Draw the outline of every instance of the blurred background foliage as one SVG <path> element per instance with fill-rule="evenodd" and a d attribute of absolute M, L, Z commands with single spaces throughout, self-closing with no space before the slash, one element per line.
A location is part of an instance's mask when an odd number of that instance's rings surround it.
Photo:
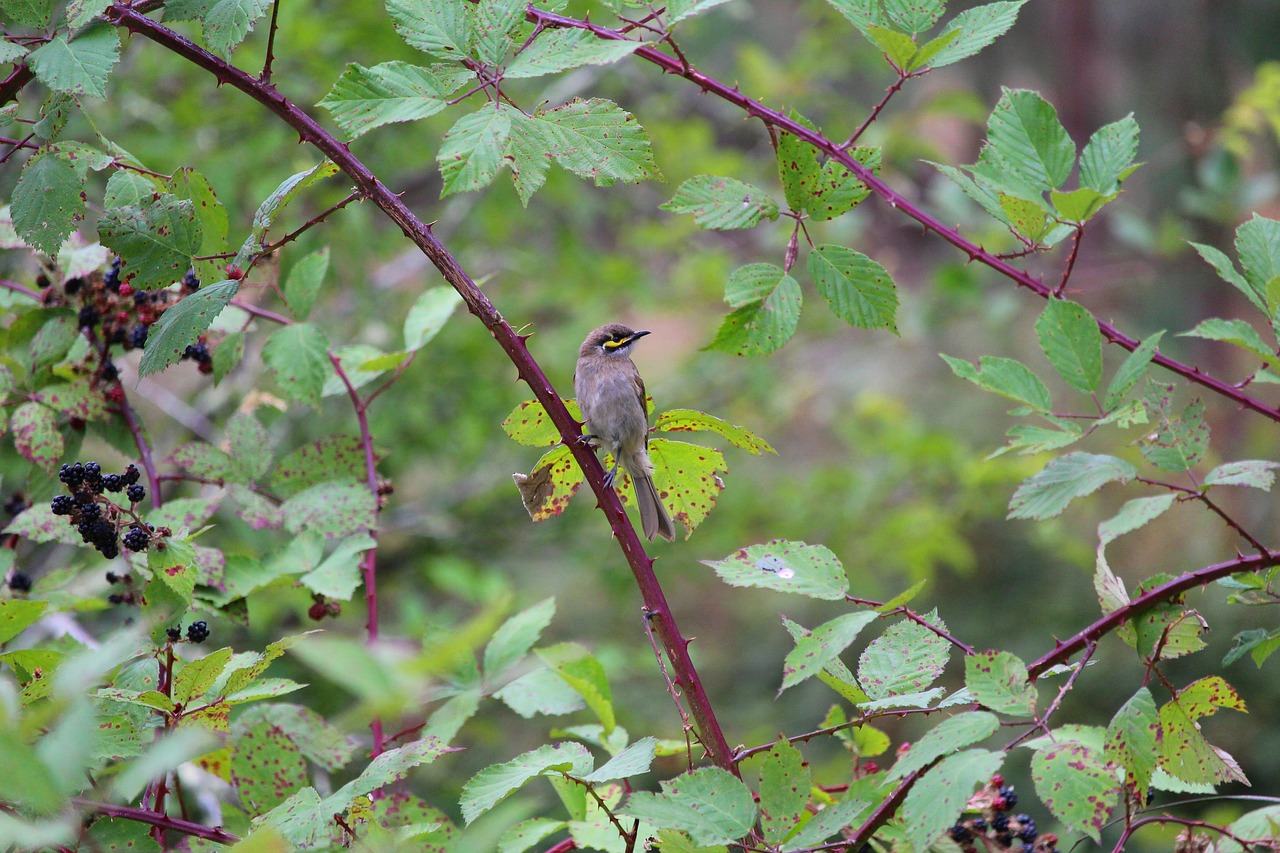
<path fill-rule="evenodd" d="M 1112 489 L 1045 524 L 1003 521 L 1008 496 L 1044 460 L 1009 455 L 987 460 L 1010 424 L 1003 402 L 956 379 L 936 354 L 1015 356 L 1048 375 L 1031 326 L 1042 305 L 873 199 L 843 218 L 811 228 L 816 239 L 852 245 L 888 267 L 901 289 L 900 336 L 849 329 L 812 301 L 796 338 L 772 359 L 746 360 L 704 351 L 726 309 L 720 298 L 730 270 L 755 260 L 780 263 L 788 234 L 782 223 L 731 233 L 698 233 L 690 220 L 657 209 L 684 178 L 724 173 L 780 192 L 767 133 L 735 110 L 637 60 L 512 86 L 523 107 L 588 95 L 614 98 L 648 129 L 665 182 L 597 190 L 557 169 L 525 210 L 505 178 L 487 192 L 441 199 L 434 152 L 465 104 L 425 121 L 379 129 L 352 145 L 374 172 L 427 220 L 514 326 L 533 332 L 531 350 L 567 397 L 578 343 L 591 328 L 615 318 L 652 330 L 636 357 L 658 408 L 696 407 L 759 432 L 779 453 L 757 458 L 725 447 L 730 467 L 717 508 L 692 539 L 654 545 L 659 574 L 732 744 L 814 729 L 836 697 L 815 681 L 773 701 L 788 640 L 777 611 L 810 626 L 840 611 L 830 604 L 723 587 L 700 562 L 773 537 L 825 543 L 845 562 L 856 596 L 885 599 L 926 578 L 918 608 L 939 613 L 965 642 L 1036 657 L 1098 615 L 1090 580 L 1096 525 L 1139 489 Z M 1054 105 L 1079 145 L 1099 126 L 1133 112 L 1142 129 L 1140 170 L 1084 238 L 1071 296 L 1134 336 L 1187 330 L 1204 316 L 1235 316 L 1240 301 L 1184 243 L 1189 238 L 1229 249 L 1231 230 L 1252 211 L 1277 217 L 1277 138 L 1280 116 L 1280 6 L 1267 0 L 1029 3 L 1012 32 L 975 58 L 908 83 L 863 139 L 883 147 L 887 182 L 997 251 L 1018 247 L 924 162 L 972 163 L 1000 86 L 1037 88 Z M 556 596 L 560 611 L 544 640 L 582 640 L 607 664 L 622 722 L 634 735 L 680 736 L 680 725 L 654 662 L 629 574 L 589 496 L 579 496 L 564 517 L 531 525 L 510 476 L 531 469 L 537 454 L 506 439 L 498 423 L 528 392 L 481 325 L 460 313 L 372 409 L 372 425 L 394 493 L 383 518 L 379 561 L 383 635 L 429 646 L 467 620 Z M 98 128 L 160 173 L 191 164 L 207 175 L 230 214 L 235 245 L 260 201 L 286 176 L 314 164 L 317 157 L 245 97 L 134 38 L 112 80 L 109 101 L 87 108 Z M 850 134 L 894 80 L 880 56 L 823 3 L 737 0 L 682 25 L 677 40 L 694 65 L 776 108 L 798 109 L 836 139 Z M 283 270 L 309 250 L 330 245 L 333 264 L 315 316 L 332 342 L 394 345 L 404 313 L 422 288 L 439 283 L 433 269 L 373 207 L 354 204 L 283 253 Z M 345 64 L 419 59 L 395 34 L 380 3 L 282 3 L 274 77 L 282 92 L 305 107 L 321 99 Z M 271 386 L 263 371 L 252 335 L 245 364 L 216 387 L 185 362 L 133 391 L 160 457 L 194 436 L 217 442 L 228 417 Z M 1187 507 L 1111 547 L 1111 564 L 1131 584 L 1152 573 L 1187 571 L 1229 557 L 1236 543 L 1210 514 Z M 1249 759 L 1277 736 L 1277 679 L 1243 659 L 1224 672 L 1256 713 L 1212 720 L 1212 740 L 1239 757 L 1261 792 L 1280 788 L 1280 763 Z M 547 720 L 523 721 L 493 701 L 458 736 L 468 751 L 443 758 L 422 775 L 439 786 L 429 798 L 444 806 L 473 770 L 542 742 Z M 1132 653 L 1110 638 L 1066 702 L 1058 722 L 1104 723 L 1141 678 Z M 211 620 L 215 642 L 248 649 L 309 627 L 306 590 L 282 585 L 252 599 L 248 628 Z M 333 396 L 319 410 L 258 408 L 280 455 L 315 437 L 355 431 L 347 399 Z M 1234 458 L 1276 458 L 1273 424 L 1210 399 L 1214 464 Z M 1217 665 L 1238 630 L 1272 625 L 1271 614 L 1224 606 L 1221 591 L 1191 597 L 1214 626 L 1206 652 L 1168 665 L 1174 675 Z M 1232 381 L 1253 368 L 1223 346 L 1168 335 L 1167 351 Z M 327 714 L 347 707 L 348 694 L 285 658 L 278 673 L 316 681 L 299 699 Z M 289 209 L 295 225 L 342 198 L 350 188 L 331 178 Z M 215 534 L 226 551 L 260 551 L 262 538 L 225 510 Z M 46 499 L 54 486 L 6 453 L 3 485 Z M 1231 508 L 1255 530 L 1275 530 L 1276 509 L 1252 492 Z M 328 630 L 362 636 L 365 610 L 358 594 Z M 849 761 L 831 744 L 811 746 L 816 777 Z M 235 54 L 240 65 L 256 72 L 266 39 L 258 31 Z M 1060 275 L 1064 249 L 1024 263 L 1052 278 Z M 1059 384 L 1054 399 L 1063 411 L 1089 410 L 1090 402 Z M 77 575 L 80 592 L 108 591 L 97 568 Z M 253 275 L 263 306 L 274 307 L 268 268 Z M 1136 458 L 1136 447 L 1095 443 L 1082 449 Z M 42 574 L 83 556 L 49 551 Z M 105 630 L 125 615 L 107 610 L 84 619 Z M 906 721 L 886 727 L 897 745 L 918 731 Z M 19 170 L 0 171 L 0 192 L 7 196 Z M 1024 764 L 1009 776 L 1029 793 Z"/>

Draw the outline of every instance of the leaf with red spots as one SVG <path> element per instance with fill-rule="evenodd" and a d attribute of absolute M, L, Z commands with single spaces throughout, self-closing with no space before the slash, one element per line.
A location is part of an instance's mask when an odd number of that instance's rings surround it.
<path fill-rule="evenodd" d="M 717 450 L 687 443 L 663 439 L 651 439 L 648 450 L 656 468 L 653 478 L 659 497 L 670 512 L 672 519 L 686 526 L 686 540 L 709 514 L 724 486 L 718 474 L 727 471 L 723 455 Z"/>
<path fill-rule="evenodd" d="M 859 683 L 872 700 L 924 690 L 940 677 L 949 657 L 950 643 L 935 632 L 915 622 L 904 620 L 891 626 L 868 646 L 860 657 L 858 675 Z M 930 623 L 945 630 L 945 625 L 934 611 L 924 617 Z"/>
<path fill-rule="evenodd" d="M 1160 708 L 1160 731 L 1157 741 L 1159 752 L 1159 767 L 1177 779 L 1191 783 L 1248 782 L 1235 760 L 1228 754 L 1208 743 L 1196 719 L 1214 714 L 1219 707 L 1242 711 L 1247 710 L 1235 689 L 1217 675 L 1201 679 L 1185 688 L 1173 699 Z"/>
<path fill-rule="evenodd" d="M 344 479 L 363 481 L 365 477 L 365 459 L 363 445 L 358 436 L 332 435 L 306 444 L 293 451 L 280 460 L 272 477 L 272 488 L 285 497 L 296 494 L 308 487 L 319 483 Z M 381 455 L 375 455 L 375 461 L 379 460 Z"/>
<path fill-rule="evenodd" d="M 530 474 L 513 473 L 513 478 L 520 492 L 525 507 L 533 521 L 541 521 L 562 514 L 569 501 L 582 485 L 584 477 L 568 447 L 561 445 L 544 454 Z"/>
<path fill-rule="evenodd" d="M 1157 761 L 1156 751 L 1159 726 L 1157 710 L 1151 692 L 1144 685 L 1117 712 L 1109 724 L 1106 735 L 1105 754 L 1108 760 L 1124 769 L 1127 783 L 1136 791 L 1141 801 L 1145 802 Z"/>
<path fill-rule="evenodd" d="M 970 749 L 951 755 L 926 772 L 910 790 L 903 805 L 901 814 L 909 841 L 916 850 L 923 850 L 942 835 L 966 806 L 977 785 L 986 783 L 1001 766 L 1005 757 L 1003 753 L 976 749 Z"/>
<path fill-rule="evenodd" d="M 318 484 L 292 497 L 282 505 L 286 530 L 295 533 L 308 530 L 320 533 L 330 540 L 342 538 L 361 531 L 370 530 L 376 528 L 376 510 L 374 497 L 363 483 L 330 482 Z"/>
<path fill-rule="evenodd" d="M 772 263 L 749 264 L 734 271 L 726 286 L 725 300 L 735 309 L 725 317 L 714 339 L 704 349 L 728 352 L 741 356 L 761 356 L 770 354 L 785 345 L 793 335 L 798 325 L 803 299 L 799 283 L 792 276 Z"/>
<path fill-rule="evenodd" d="M 561 442 L 562 438 L 559 431 L 551 421 L 542 404 L 536 400 L 530 400 L 519 403 L 502 423 L 502 428 L 511 439 L 522 445 L 538 447 L 551 447 Z M 563 400 L 570 414 L 577 421 L 582 422 L 581 412 L 574 400 Z"/>
<path fill-rule="evenodd" d="M 1067 826 L 1084 832 L 1097 842 L 1101 831 L 1109 821 L 1112 809 L 1119 803 L 1121 788 L 1115 767 L 1106 757 L 1101 744 L 1101 730 L 1094 727 L 1068 727 L 1054 732 L 1052 739 L 1037 741 L 1043 746 L 1032 756 L 1031 769 L 1037 793 L 1053 814 Z"/>
<path fill-rule="evenodd" d="M 833 661 L 855 640 L 862 629 L 880 616 L 873 611 L 862 611 L 842 615 L 819 626 L 797 641 L 795 648 L 784 659 L 783 679 L 778 694 L 818 674 Z"/>
<path fill-rule="evenodd" d="M 782 737 L 764 757 L 764 763 L 761 769 L 760 791 L 761 826 L 765 842 L 773 844 L 781 842 L 795 829 L 808 803 L 812 781 L 808 766 L 799 750 Z"/>
<path fill-rule="evenodd" d="M 767 543 L 748 546 L 718 561 L 703 560 L 704 564 L 713 568 L 722 580 L 733 586 L 762 588 L 803 595 L 823 600 L 842 600 L 848 591 L 849 580 L 837 556 L 824 546 L 784 540 L 773 540 Z"/>
<path fill-rule="evenodd" d="M 148 567 L 155 578 L 179 596 L 183 602 L 190 606 L 195 585 L 197 572 L 194 550 L 190 543 L 181 539 L 172 538 L 162 541 L 163 548 L 154 546 L 148 551 Z"/>
<path fill-rule="evenodd" d="M 58 462 L 64 451 L 64 438 L 57 428 L 57 416 L 53 410 L 37 402 L 25 402 L 12 413 L 10 424 L 14 437 L 14 444 L 19 453 L 30 462 L 51 471 Z"/>
<path fill-rule="evenodd" d="M 1036 688 L 1030 683 L 1026 666 L 1019 658 L 1009 652 L 985 651 L 965 658 L 965 682 L 979 704 L 995 712 L 1017 716 L 1031 716 L 1035 714 L 1036 700 Z"/>
<path fill-rule="evenodd" d="M 306 760 L 295 742 L 277 727 L 266 721 L 261 721 L 245 730 L 234 746 L 231 764 L 234 785 L 241 802 L 251 814 L 262 814 L 281 804 L 308 781 Z"/>
<path fill-rule="evenodd" d="M 88 421 L 100 420 L 107 416 L 106 402 L 101 392 L 92 387 L 87 379 L 81 382 L 56 384 L 45 387 L 31 396 L 35 401 L 40 402 L 66 416 L 79 418 Z"/>

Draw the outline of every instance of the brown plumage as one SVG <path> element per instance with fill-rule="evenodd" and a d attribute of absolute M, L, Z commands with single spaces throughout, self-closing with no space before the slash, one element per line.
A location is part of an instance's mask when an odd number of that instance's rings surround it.
<path fill-rule="evenodd" d="M 654 468 L 647 451 L 649 429 L 645 386 L 629 354 L 631 347 L 649 331 L 634 331 L 622 323 L 609 323 L 591 332 L 580 347 L 574 380 L 575 393 L 585 421 L 587 432 L 614 456 L 615 463 L 605 482 L 612 486 L 620 465 L 625 467 L 633 481 L 644 534 L 651 540 L 657 534 L 668 540 L 674 539 L 674 526 L 653 484 L 652 475 Z"/>

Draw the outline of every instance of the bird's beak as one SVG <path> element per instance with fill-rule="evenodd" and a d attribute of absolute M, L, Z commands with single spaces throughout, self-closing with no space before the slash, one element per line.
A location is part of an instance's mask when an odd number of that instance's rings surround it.
<path fill-rule="evenodd" d="M 634 342 L 636 340 L 651 333 L 650 330 L 642 330 L 638 331 L 634 331 L 627 340 L 628 343 Z"/>

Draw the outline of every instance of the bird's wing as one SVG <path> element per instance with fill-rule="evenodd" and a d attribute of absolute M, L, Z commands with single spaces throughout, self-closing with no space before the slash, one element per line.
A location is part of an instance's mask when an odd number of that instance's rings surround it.
<path fill-rule="evenodd" d="M 633 369 L 632 376 L 639 402 L 645 418 L 647 431 L 648 421 L 647 394 L 643 380 L 637 370 Z"/>

